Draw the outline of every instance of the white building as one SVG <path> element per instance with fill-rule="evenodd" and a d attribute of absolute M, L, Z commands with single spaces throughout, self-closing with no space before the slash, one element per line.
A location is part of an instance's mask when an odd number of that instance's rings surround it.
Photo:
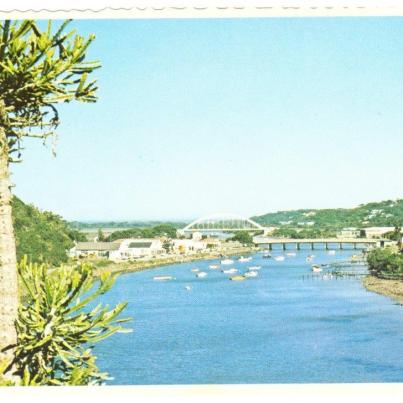
<path fill-rule="evenodd" d="M 163 254 L 165 251 L 162 245 L 162 241 L 158 239 L 146 239 L 132 238 L 120 240 L 113 242 L 119 246 L 116 250 L 112 250 L 109 254 L 109 258 L 112 260 L 124 260 L 140 258 L 153 257 Z"/>
<path fill-rule="evenodd" d="M 195 239 L 173 239 L 172 241 L 173 251 L 176 253 L 184 253 L 182 254 L 194 253 L 205 250 L 206 248 L 206 243 L 203 241 Z"/>
<path fill-rule="evenodd" d="M 165 251 L 162 246 L 161 240 L 157 239 L 143 239 L 134 238 L 130 239 L 124 239 L 112 242 L 78 242 L 69 252 L 69 257 L 104 257 L 113 260 L 125 260 L 137 258 L 150 257 L 156 256 L 164 253 Z"/>
<path fill-rule="evenodd" d="M 117 250 L 119 248 L 119 244 L 114 243 L 110 242 L 77 242 L 74 247 L 70 249 L 68 253 L 69 257 L 109 257 L 110 253 Z"/>
<path fill-rule="evenodd" d="M 369 238 L 378 238 L 382 237 L 386 233 L 394 231 L 396 229 L 393 227 L 368 227 L 363 229 L 364 233 L 365 231 L 365 236 Z"/>
<path fill-rule="evenodd" d="M 338 238 L 357 238 L 359 237 L 361 232 L 358 228 L 350 227 L 348 228 L 343 228 L 337 235 Z"/>

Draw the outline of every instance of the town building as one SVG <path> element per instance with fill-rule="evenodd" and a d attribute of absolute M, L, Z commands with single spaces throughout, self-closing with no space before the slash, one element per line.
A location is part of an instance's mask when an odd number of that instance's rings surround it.
<path fill-rule="evenodd" d="M 176 253 L 183 254 L 196 253 L 205 250 L 207 247 L 205 242 L 200 240 L 194 239 L 174 239 L 171 241 L 173 252 Z"/>
<path fill-rule="evenodd" d="M 350 228 L 344 228 L 337 234 L 337 238 L 356 238 L 360 237 L 361 233 L 360 229 L 352 227 L 348 227 Z"/>
<path fill-rule="evenodd" d="M 391 232 L 392 232 L 396 229 L 393 227 L 368 227 L 362 229 L 362 236 L 369 238 L 379 238 L 383 237 L 386 233 Z"/>
<path fill-rule="evenodd" d="M 113 260 L 126 260 L 130 259 L 152 257 L 160 255 L 165 252 L 162 245 L 162 241 L 158 239 L 144 239 L 132 238 L 130 239 L 124 239 L 111 242 L 78 242 L 74 247 L 70 249 L 69 254 L 70 257 L 104 257 Z"/>

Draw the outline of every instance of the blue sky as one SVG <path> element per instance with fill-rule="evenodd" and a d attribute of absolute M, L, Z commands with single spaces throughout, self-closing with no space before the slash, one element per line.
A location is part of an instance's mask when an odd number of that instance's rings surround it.
<path fill-rule="evenodd" d="M 102 68 L 95 73 L 99 83 L 99 101 L 95 104 L 62 105 L 56 158 L 39 141 L 27 140 L 23 164 L 13 165 L 14 192 L 25 201 L 58 213 L 70 220 L 171 219 L 188 219 L 215 212 L 237 213 L 248 216 L 278 210 L 303 208 L 351 207 L 361 203 L 403 197 L 403 39 L 403 18 L 353 18 L 291 19 L 267 19 L 187 20 L 103 20 L 73 21 L 71 25 L 82 34 L 95 33 L 97 37 L 89 52 L 90 58 L 102 60 Z"/>

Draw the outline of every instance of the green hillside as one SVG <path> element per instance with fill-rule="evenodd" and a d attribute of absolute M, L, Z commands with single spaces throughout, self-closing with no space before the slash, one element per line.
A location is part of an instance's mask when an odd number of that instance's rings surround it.
<path fill-rule="evenodd" d="M 41 211 L 32 205 L 25 204 L 18 198 L 14 196 L 12 203 L 14 228 L 15 230 L 17 249 L 17 257 L 19 261 L 23 255 L 27 255 L 29 260 L 37 262 L 46 262 L 57 265 L 67 260 L 66 250 L 73 246 L 73 240 L 84 240 L 84 235 L 70 228 L 67 222 L 57 215 L 51 212 L 45 211 Z"/>
<path fill-rule="evenodd" d="M 279 235 L 292 236 L 298 234 L 298 237 L 321 236 L 334 236 L 337 232 L 343 228 L 350 227 L 362 228 L 374 226 L 403 226 L 403 199 L 397 199 L 363 204 L 355 208 L 348 209 L 344 208 L 334 209 L 305 209 L 275 212 L 251 218 L 262 225 L 280 227 L 276 230 L 275 235 Z"/>

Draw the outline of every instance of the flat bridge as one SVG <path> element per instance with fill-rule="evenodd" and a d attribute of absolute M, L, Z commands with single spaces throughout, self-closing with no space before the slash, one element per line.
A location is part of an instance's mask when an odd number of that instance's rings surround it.
<path fill-rule="evenodd" d="M 302 239 L 280 238 L 273 238 L 261 236 L 256 236 L 252 239 L 256 246 L 267 246 L 271 251 L 274 244 L 275 245 L 281 245 L 283 250 L 287 250 L 287 245 L 294 245 L 295 249 L 300 250 L 302 245 L 309 245 L 311 249 L 315 249 L 315 246 L 324 245 L 325 250 L 336 249 L 343 249 L 343 245 L 352 245 L 354 249 L 363 249 L 369 246 L 384 246 L 384 239 L 360 238 L 322 238 Z"/>

